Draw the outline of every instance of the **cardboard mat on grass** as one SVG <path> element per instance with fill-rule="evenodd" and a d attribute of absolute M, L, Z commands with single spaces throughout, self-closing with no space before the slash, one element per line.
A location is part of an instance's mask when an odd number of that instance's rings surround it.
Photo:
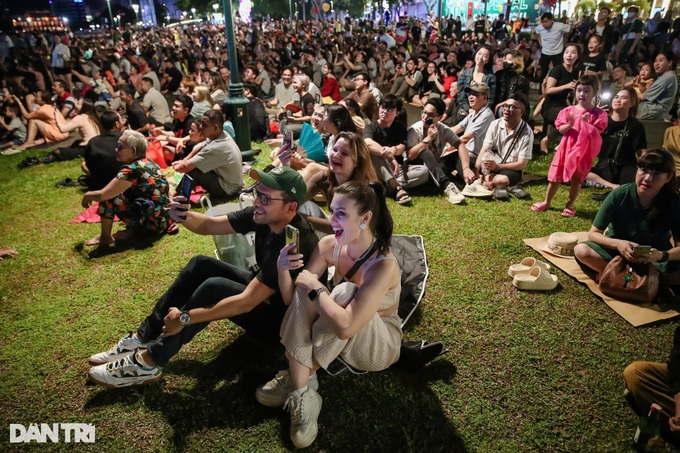
<path fill-rule="evenodd" d="M 574 258 L 563 258 L 559 256 L 553 255 L 538 248 L 538 244 L 543 238 L 532 238 L 530 239 L 524 239 L 525 244 L 538 252 L 551 263 L 580 282 L 586 285 L 594 294 L 603 299 L 606 304 L 627 321 L 635 327 L 637 327 L 659 321 L 672 318 L 680 315 L 680 313 L 674 310 L 670 310 L 662 312 L 617 300 L 605 295 L 600 291 L 596 282 L 584 272 L 576 262 Z M 587 240 L 587 232 L 574 232 L 580 242 Z"/>

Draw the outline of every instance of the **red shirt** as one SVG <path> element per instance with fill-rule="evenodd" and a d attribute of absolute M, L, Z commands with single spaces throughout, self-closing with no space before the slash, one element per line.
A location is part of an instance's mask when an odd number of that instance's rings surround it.
<path fill-rule="evenodd" d="M 326 97 L 330 96 L 335 102 L 339 102 L 342 98 L 339 87 L 337 79 L 330 77 L 325 77 L 322 86 L 320 90 L 322 97 Z"/>

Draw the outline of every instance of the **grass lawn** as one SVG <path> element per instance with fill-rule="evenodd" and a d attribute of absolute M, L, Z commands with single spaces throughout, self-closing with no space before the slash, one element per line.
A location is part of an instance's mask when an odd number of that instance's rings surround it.
<path fill-rule="evenodd" d="M 521 239 L 588 228 L 598 208 L 585 189 L 577 203 L 578 217 L 566 220 L 559 215 L 568 194 L 565 186 L 556 197 L 554 210 L 539 215 L 530 211 L 531 200 L 502 202 L 468 200 L 467 205 L 452 206 L 441 197 L 416 191 L 411 208 L 389 202 L 398 232 L 423 235 L 431 272 L 424 300 L 405 331 L 406 338 L 442 340 L 452 351 L 420 371 L 389 370 L 360 376 L 320 377 L 320 393 L 323 398 L 319 436 L 309 451 L 506 452 L 581 452 L 628 451 L 638 421 L 622 399 L 622 371 L 629 362 L 639 359 L 665 361 L 669 352 L 675 323 L 635 329 L 581 285 L 557 269 L 560 286 L 551 293 L 521 293 L 512 286 L 506 267 L 534 254 Z M 213 255 L 213 238 L 195 235 L 182 228 L 178 236 L 164 237 L 152 245 L 136 242 L 101 256 L 81 244 L 99 232 L 99 225 L 68 223 L 80 212 L 81 188 L 55 189 L 55 181 L 80 175 L 78 160 L 17 171 L 16 165 L 27 155 L 45 155 L 34 151 L 13 156 L 1 156 L 0 181 L 5 196 L 0 211 L 0 248 L 16 248 L 20 255 L 0 263 L 0 400 L 0 451 L 19 449 L 9 443 L 9 423 L 94 423 L 97 443 L 78 448 L 103 451 L 285 451 L 293 448 L 288 436 L 289 418 L 284 410 L 261 407 L 254 398 L 255 388 L 285 366 L 279 351 L 266 350 L 229 322 L 214 322 L 191 342 L 166 368 L 162 382 L 139 388 L 108 390 L 86 384 L 87 357 L 107 349 L 141 320 L 193 254 Z M 533 161 L 528 171 L 546 175 L 549 157 Z M 35 450 L 71 450 L 72 444 L 31 445 Z M 535 201 L 543 198 L 545 182 L 527 186 Z"/>

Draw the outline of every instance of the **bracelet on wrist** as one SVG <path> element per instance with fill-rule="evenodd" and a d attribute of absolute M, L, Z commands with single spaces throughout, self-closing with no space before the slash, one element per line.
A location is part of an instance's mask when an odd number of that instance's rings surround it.
<path fill-rule="evenodd" d="M 661 262 L 668 262 L 669 260 L 669 252 L 667 251 L 662 251 L 662 258 L 658 261 Z"/>

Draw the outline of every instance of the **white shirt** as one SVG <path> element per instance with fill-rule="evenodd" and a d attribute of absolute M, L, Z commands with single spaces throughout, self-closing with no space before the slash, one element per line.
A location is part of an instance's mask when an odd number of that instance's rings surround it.
<path fill-rule="evenodd" d="M 532 159 L 533 141 L 533 132 L 527 123 L 523 121 L 512 132 L 508 133 L 506 123 L 503 117 L 492 122 L 489 127 L 484 140 L 484 146 L 489 148 L 494 154 L 494 159 L 496 163 L 502 163 L 506 153 L 511 152 L 505 163 L 512 163 L 522 159 L 528 161 Z M 510 150 L 510 147 L 515 140 L 516 135 L 521 132 L 521 136 L 517 139 L 514 147 Z M 524 125 L 523 130 L 518 127 Z"/>
<path fill-rule="evenodd" d="M 535 30 L 537 34 L 541 37 L 542 54 L 551 56 L 561 54 L 564 49 L 564 35 L 570 32 L 571 28 L 569 25 L 558 22 L 553 22 L 551 29 L 545 29 L 542 25 L 538 25 Z"/>

